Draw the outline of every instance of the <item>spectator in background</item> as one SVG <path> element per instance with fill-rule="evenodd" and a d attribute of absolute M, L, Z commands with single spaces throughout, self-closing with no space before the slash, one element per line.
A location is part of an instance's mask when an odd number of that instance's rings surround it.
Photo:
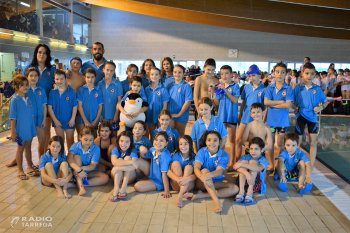
<path fill-rule="evenodd" d="M 303 67 L 305 63 L 306 65 L 306 63 L 310 63 L 311 61 L 310 57 L 305 57 L 304 60 L 304 64 L 303 64 L 300 66 L 299 71 L 303 71 Z"/>
<path fill-rule="evenodd" d="M 55 61 L 54 65 L 53 65 L 57 71 L 59 68 L 59 59 L 58 59 L 53 60 Z"/>

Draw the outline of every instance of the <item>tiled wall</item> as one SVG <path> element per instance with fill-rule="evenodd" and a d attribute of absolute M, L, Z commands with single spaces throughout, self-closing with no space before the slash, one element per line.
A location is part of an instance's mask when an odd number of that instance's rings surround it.
<path fill-rule="evenodd" d="M 239 30 L 184 22 L 141 15 L 97 6 L 93 6 L 92 11 L 92 37 L 93 41 L 101 41 L 105 46 L 106 50 L 105 57 L 108 59 L 131 60 L 142 60 L 147 58 L 151 58 L 159 60 L 162 57 L 175 55 L 177 60 L 204 60 L 211 57 L 217 60 L 248 61 L 287 61 L 302 62 L 305 56 L 311 57 L 312 61 L 319 62 L 333 62 L 344 63 L 349 62 L 350 46 L 350 40 L 342 40 L 318 38 L 285 35 Z M 238 49 L 239 53 L 237 58 L 233 59 L 228 57 L 228 49 Z"/>

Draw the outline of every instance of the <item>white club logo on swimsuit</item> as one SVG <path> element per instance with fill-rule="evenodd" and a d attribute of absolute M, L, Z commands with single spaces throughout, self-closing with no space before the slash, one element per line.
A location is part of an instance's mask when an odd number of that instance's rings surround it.
<path fill-rule="evenodd" d="M 181 92 L 181 88 L 178 88 L 177 91 L 179 94 Z"/>
<path fill-rule="evenodd" d="M 50 71 L 47 71 L 47 75 L 50 75 L 51 74 Z"/>
<path fill-rule="evenodd" d="M 316 95 L 314 94 L 316 94 L 316 90 L 312 90 L 312 94 Z"/>
<path fill-rule="evenodd" d="M 157 93 L 157 96 L 160 96 L 161 94 L 159 90 Z"/>
<path fill-rule="evenodd" d="M 218 130 L 216 126 L 213 130 L 216 131 Z"/>
<path fill-rule="evenodd" d="M 169 141 L 172 141 L 172 137 L 170 135 L 168 138 Z"/>
<path fill-rule="evenodd" d="M 97 94 L 99 93 L 96 93 L 94 95 L 96 99 L 99 95 Z"/>
<path fill-rule="evenodd" d="M 91 161 L 92 155 L 93 154 L 88 154 L 89 161 L 90 159 Z"/>
<path fill-rule="evenodd" d="M 287 96 L 286 95 L 286 91 L 283 91 L 282 94 L 283 97 Z"/>
<path fill-rule="evenodd" d="M 294 163 L 298 163 L 299 159 L 298 161 L 298 158 L 294 158 Z"/>
<path fill-rule="evenodd" d="M 38 95 L 41 96 L 42 94 L 42 92 L 40 91 L 38 91 Z"/>
<path fill-rule="evenodd" d="M 218 163 L 218 160 L 215 160 L 214 163 L 216 167 Z"/>
<path fill-rule="evenodd" d="M 111 90 L 111 93 L 114 93 L 115 91 L 115 89 L 113 87 Z"/>
<path fill-rule="evenodd" d="M 70 100 L 70 97 L 68 96 L 66 96 L 65 100 L 68 101 Z"/>
<path fill-rule="evenodd" d="M 230 92 L 232 91 L 232 88 L 229 88 L 227 89 L 229 93 Z"/>
<path fill-rule="evenodd" d="M 257 95 L 259 98 L 261 96 L 262 92 L 258 92 Z"/>

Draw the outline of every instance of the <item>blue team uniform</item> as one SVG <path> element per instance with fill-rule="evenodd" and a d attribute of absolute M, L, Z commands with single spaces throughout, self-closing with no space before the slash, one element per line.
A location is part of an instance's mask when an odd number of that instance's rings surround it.
<path fill-rule="evenodd" d="M 267 125 L 271 127 L 290 127 L 288 113 L 289 115 L 289 109 L 284 109 L 268 106 L 267 119 Z M 282 100 L 288 102 L 286 101 L 290 101 L 294 102 L 293 91 L 292 87 L 290 86 L 285 82 L 284 83 L 281 88 L 277 91 L 276 86 L 275 88 L 275 83 L 269 85 L 266 89 L 264 98 L 266 98 L 273 101 L 278 101 Z"/>
<path fill-rule="evenodd" d="M 264 107 L 264 103 L 265 87 L 262 82 L 256 89 L 253 89 L 253 87 L 252 82 L 246 85 L 245 84 L 243 91 L 241 95 L 241 99 L 244 100 L 243 112 L 242 115 L 241 119 L 241 123 L 247 124 L 253 121 L 253 119 L 250 115 L 250 108 L 252 104 L 258 102 L 262 104 Z"/>
<path fill-rule="evenodd" d="M 97 164 L 99 162 L 100 154 L 100 149 L 96 144 L 92 143 L 93 144 L 89 147 L 88 151 L 84 151 L 82 147 L 80 140 L 79 142 L 74 143 L 69 150 L 69 153 L 73 153 L 73 155 L 77 155 L 76 154 L 80 156 L 82 161 L 82 166 L 87 166 L 91 164 L 91 162 L 93 162 Z M 93 171 L 98 170 L 96 165 L 95 169 L 91 170 Z M 85 171 L 87 173 L 92 171 L 86 171 Z"/>
<path fill-rule="evenodd" d="M 136 142 L 134 135 L 133 138 L 134 146 L 137 152 L 137 154 L 139 154 L 139 150 L 140 146 L 145 146 L 148 150 L 153 147 L 152 143 L 150 141 L 147 137 L 143 136 L 139 142 Z"/>
<path fill-rule="evenodd" d="M 151 81 L 147 79 L 146 74 L 145 74 L 141 77 L 142 79 L 142 85 L 144 88 L 148 87 L 151 83 Z"/>
<path fill-rule="evenodd" d="M 182 108 L 186 101 L 193 101 L 191 85 L 187 84 L 184 80 L 177 84 L 175 82 L 170 84 L 167 89 L 168 89 L 169 95 L 170 97 L 168 105 L 168 109 L 171 114 L 176 114 L 180 112 Z M 190 110 L 189 106 L 188 108 L 181 116 L 177 118 L 173 118 L 173 120 L 183 123 L 187 123 L 189 118 L 189 108 Z"/>
<path fill-rule="evenodd" d="M 224 168 L 222 169 L 225 170 L 229 159 L 229 155 L 223 150 L 220 147 L 218 151 L 215 155 L 211 155 L 207 147 L 204 147 L 200 149 L 195 157 L 195 161 L 197 161 L 201 163 L 201 169 L 207 168 L 210 172 L 211 172 L 215 171 L 218 167 Z M 224 178 L 223 173 L 218 176 L 212 178 L 213 183 L 217 181 L 224 180 Z"/>
<path fill-rule="evenodd" d="M 172 155 L 172 159 L 171 163 L 175 162 L 173 161 L 178 161 L 180 164 L 182 168 L 183 171 L 184 169 L 187 165 L 189 165 L 194 166 L 195 156 L 197 156 L 193 153 L 192 152 L 192 157 L 190 160 L 190 155 L 188 158 L 184 159 L 181 152 L 177 152 Z"/>
<path fill-rule="evenodd" d="M 113 119 L 116 111 L 116 107 L 118 102 L 118 97 L 123 95 L 122 87 L 119 81 L 114 78 L 112 78 L 112 80 L 108 87 L 106 89 L 106 83 L 104 78 L 98 83 L 98 87 L 103 93 L 103 101 L 104 103 L 102 113 L 102 117 L 105 119 Z"/>
<path fill-rule="evenodd" d="M 96 86 L 90 91 L 87 85 L 85 83 L 85 85 L 79 88 L 77 92 L 77 101 L 81 102 L 82 103 L 82 107 L 86 118 L 90 123 L 94 121 L 96 119 L 99 106 L 99 105 L 103 104 L 103 97 L 102 90 L 101 90 Z M 82 118 L 80 114 L 79 113 L 77 122 L 78 124 L 82 124 L 84 123 Z"/>
<path fill-rule="evenodd" d="M 260 165 L 262 164 L 264 167 L 264 169 L 259 172 L 260 176 L 261 183 L 261 187 L 260 191 L 262 195 L 263 194 L 266 192 L 266 186 L 265 182 L 264 177 L 268 164 L 268 162 L 266 158 L 261 155 L 260 156 L 260 157 L 256 159 L 257 164 Z M 241 161 L 245 160 L 249 162 L 249 161 L 253 159 L 253 158 L 249 153 L 248 155 L 244 155 L 237 161 Z"/>
<path fill-rule="evenodd" d="M 231 101 L 225 93 L 224 93 L 220 95 L 216 95 L 217 98 L 220 102 L 218 112 L 218 120 L 219 118 L 222 122 L 229 123 L 237 123 L 238 119 L 238 100 L 236 104 L 235 104 Z M 240 89 L 239 85 L 234 82 L 232 82 L 225 88 L 231 95 L 240 97 Z"/>
<path fill-rule="evenodd" d="M 175 80 L 173 76 L 173 75 L 168 76 L 166 73 L 164 77 L 160 79 L 160 83 L 166 88 L 168 89 L 170 85 L 175 84 Z"/>
<path fill-rule="evenodd" d="M 104 57 L 103 59 L 104 59 L 103 65 L 102 63 L 98 68 L 97 66 L 94 62 L 94 60 L 92 59 L 84 63 L 81 68 L 81 73 L 83 73 L 84 75 L 85 70 L 89 68 L 93 68 L 96 72 L 96 77 L 94 85 L 97 86 L 98 84 L 105 76 L 103 72 L 104 63 L 107 61 Z M 114 73 L 113 78 L 116 78 L 116 76 Z"/>
<path fill-rule="evenodd" d="M 302 116 L 306 119 L 311 122 L 317 122 L 317 113 L 314 113 L 313 108 L 318 106 L 320 102 L 321 103 L 326 102 L 327 98 L 321 88 L 317 85 L 313 83 L 311 87 L 308 90 L 303 82 L 294 88 L 294 102 L 296 106 L 300 108 L 300 112 L 294 111 L 296 112 L 294 112 L 297 118 L 301 115 Z"/>
<path fill-rule="evenodd" d="M 47 104 L 47 98 L 45 90 L 42 88 L 37 86 L 37 88 L 33 89 L 30 85 L 26 94 L 32 101 L 33 106 L 34 110 L 34 119 L 35 125 L 41 127 L 44 115 L 43 114 L 43 105 L 46 104 Z"/>
<path fill-rule="evenodd" d="M 169 127 L 164 131 L 166 132 L 168 136 L 168 141 L 167 148 L 171 154 L 172 153 L 175 151 L 177 142 L 180 136 L 177 130 L 170 127 Z M 154 140 L 154 135 L 158 132 L 163 131 L 160 127 L 159 128 L 154 130 L 152 133 L 152 140 Z"/>
<path fill-rule="evenodd" d="M 149 107 L 146 113 L 147 115 L 147 123 L 157 123 L 158 121 L 158 115 L 161 110 L 162 110 L 163 106 L 163 102 L 168 102 L 169 100 L 169 94 L 166 88 L 160 83 L 159 84 L 153 91 L 151 83 L 146 89 L 145 87 L 145 93 L 148 101 Z"/>
<path fill-rule="evenodd" d="M 220 134 L 222 138 L 228 135 L 228 133 L 222 121 L 214 116 L 212 115 L 211 121 L 210 122 L 208 128 L 207 128 L 205 123 L 202 119 L 201 117 L 196 121 L 194 123 L 191 132 L 190 137 L 191 137 L 193 141 L 197 141 L 197 149 L 199 148 L 200 144 L 200 140 L 205 131 L 212 131 L 212 130 L 216 131 Z"/>
<path fill-rule="evenodd" d="M 40 157 L 39 171 L 43 168 L 45 168 L 45 165 L 48 163 L 52 163 L 55 173 L 57 174 L 59 168 L 62 162 L 67 162 L 67 158 L 66 155 L 60 153 L 57 159 L 53 159 L 53 158 L 50 154 L 48 150 L 45 154 Z M 40 180 L 42 180 L 41 173 L 40 175 Z M 44 185 L 43 182 L 42 185 Z"/>
<path fill-rule="evenodd" d="M 155 184 L 157 188 L 157 191 L 164 189 L 164 186 L 162 178 L 162 173 L 168 171 L 168 168 L 171 161 L 172 160 L 170 152 L 165 148 L 158 153 L 158 155 L 156 155 L 156 150 L 153 146 L 145 155 L 145 157 L 151 159 L 151 164 L 149 180 L 150 178 Z"/>
<path fill-rule="evenodd" d="M 126 80 L 121 81 L 121 83 L 123 91 L 123 96 L 125 96 L 126 92 L 130 91 L 131 90 L 132 90 L 131 86 L 129 85 L 128 78 L 124 79 Z M 144 96 L 144 88 L 145 87 L 141 86 L 140 93 L 139 92 L 140 96 L 142 93 Z"/>
<path fill-rule="evenodd" d="M 70 120 L 72 116 L 73 107 L 77 107 L 78 106 L 76 98 L 75 90 L 68 85 L 66 90 L 61 95 L 60 93 L 57 87 L 56 87 L 50 92 L 48 102 L 48 106 L 52 106 L 53 111 L 58 121 L 60 121 L 61 125 L 62 125 L 62 129 L 75 129 L 75 126 L 71 127 L 69 127 L 68 123 Z M 52 127 L 56 127 L 54 122 L 52 120 Z"/>
<path fill-rule="evenodd" d="M 45 91 L 46 96 L 49 96 L 49 94 L 52 88 L 52 86 L 54 82 L 54 74 L 56 70 L 54 66 L 53 65 L 50 69 L 46 67 L 45 68 L 42 72 L 38 66 L 27 65 L 29 66 L 25 67 L 22 73 L 23 75 L 24 76 L 28 68 L 33 67 L 34 67 L 39 71 L 40 75 L 40 77 L 37 83 L 37 86 L 43 88 Z"/>
<path fill-rule="evenodd" d="M 16 127 L 15 131 L 16 133 L 22 140 L 24 142 L 36 136 L 36 132 L 35 125 L 33 117 L 34 117 L 34 107 L 32 101 L 28 96 L 25 102 L 22 97 L 21 97 L 15 94 L 13 94 L 13 96 L 10 102 L 9 107 L 9 119 L 15 119 L 16 121 Z"/>
<path fill-rule="evenodd" d="M 121 150 L 120 152 L 117 147 L 114 147 L 112 151 L 111 156 L 117 156 L 117 158 L 121 158 L 123 159 L 127 156 L 130 156 L 132 158 L 138 158 L 137 152 L 136 149 L 132 149 L 130 153 L 130 155 L 128 154 L 129 150 L 129 148 L 124 154 Z"/>

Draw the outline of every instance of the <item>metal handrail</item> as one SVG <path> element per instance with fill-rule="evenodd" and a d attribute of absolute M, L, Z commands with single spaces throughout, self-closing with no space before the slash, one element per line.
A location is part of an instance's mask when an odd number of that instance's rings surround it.
<path fill-rule="evenodd" d="M 4 103 L 0 106 L 0 110 L 8 103 L 9 103 L 13 96 L 12 94 L 12 96 L 8 98 L 5 102 L 6 103 Z"/>

